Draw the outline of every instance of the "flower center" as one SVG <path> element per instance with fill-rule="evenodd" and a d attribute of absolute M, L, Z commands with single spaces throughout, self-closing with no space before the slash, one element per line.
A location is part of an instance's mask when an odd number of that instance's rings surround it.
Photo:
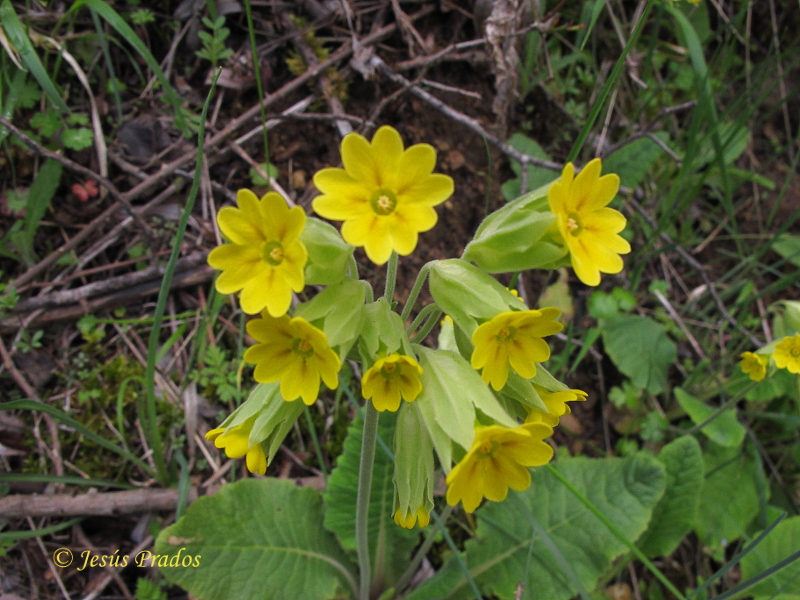
<path fill-rule="evenodd" d="M 566 228 L 569 233 L 574 236 L 578 236 L 581 232 L 583 228 L 581 221 L 577 213 L 572 212 L 567 217 L 566 224 Z"/>
<path fill-rule="evenodd" d="M 477 452 L 484 457 L 488 456 L 492 456 L 498 447 L 499 446 L 498 442 L 492 439 L 484 442 L 478 447 Z"/>
<path fill-rule="evenodd" d="M 790 354 L 794 357 L 800 357 L 800 347 L 796 346 L 795 346 L 791 349 Z"/>
<path fill-rule="evenodd" d="M 515 340 L 517 328 L 512 326 L 508 326 L 502 328 L 498 333 L 496 337 L 496 341 L 501 344 L 502 344 Z"/>
<path fill-rule="evenodd" d="M 380 373 L 383 378 L 390 380 L 396 378 L 400 373 L 400 369 L 398 363 L 394 362 L 386 362 L 382 367 Z"/>
<path fill-rule="evenodd" d="M 376 191 L 371 198 L 370 203 L 375 213 L 379 215 L 384 216 L 391 214 L 395 210 L 397 203 L 397 197 L 393 192 L 382 188 Z"/>
<path fill-rule="evenodd" d="M 310 358 L 314 353 L 314 350 L 312 344 L 306 340 L 299 338 L 294 338 L 292 344 L 292 350 L 303 358 L 306 359 Z"/>
<path fill-rule="evenodd" d="M 284 258 L 284 250 L 282 246 L 279 242 L 272 241 L 265 244 L 263 252 L 263 258 L 269 265 L 274 266 L 280 265 Z"/>

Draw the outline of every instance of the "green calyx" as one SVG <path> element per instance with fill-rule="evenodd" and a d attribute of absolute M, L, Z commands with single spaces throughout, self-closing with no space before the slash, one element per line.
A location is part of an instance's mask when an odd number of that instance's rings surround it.
<path fill-rule="evenodd" d="M 277 266 L 281 264 L 284 258 L 284 250 L 282 245 L 279 242 L 274 241 L 265 243 L 263 253 L 263 258 L 270 266 Z"/>
<path fill-rule="evenodd" d="M 382 216 L 386 216 L 394 212 L 397 204 L 397 198 L 394 192 L 381 188 L 375 192 L 370 200 L 370 204 L 375 213 Z"/>

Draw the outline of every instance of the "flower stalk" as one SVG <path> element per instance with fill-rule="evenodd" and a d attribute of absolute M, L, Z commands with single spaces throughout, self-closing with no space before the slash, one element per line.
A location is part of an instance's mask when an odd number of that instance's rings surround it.
<path fill-rule="evenodd" d="M 371 402 L 367 402 L 364 408 L 364 422 L 358 484 L 356 511 L 356 533 L 357 553 L 360 576 L 360 587 L 359 600 L 370 600 L 371 576 L 371 570 L 368 537 L 368 516 L 379 415 Z"/>

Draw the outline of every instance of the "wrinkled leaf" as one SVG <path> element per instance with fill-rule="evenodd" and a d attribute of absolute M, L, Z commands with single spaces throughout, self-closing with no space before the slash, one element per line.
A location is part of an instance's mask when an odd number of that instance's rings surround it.
<path fill-rule="evenodd" d="M 693 436 L 683 436 L 664 446 L 658 456 L 658 460 L 666 467 L 666 487 L 664 495 L 653 510 L 653 515 L 646 531 L 638 543 L 643 552 L 650 557 L 666 556 L 672 553 L 684 537 L 691 531 L 697 512 L 704 481 L 704 470 L 701 447 Z"/>
<path fill-rule="evenodd" d="M 157 563 L 168 580 L 182 587 L 194 596 L 208 600 L 282 600 L 286 598 L 302 598 L 306 600 L 328 600 L 341 597 L 343 589 L 355 589 L 354 567 L 333 536 L 323 528 L 322 500 L 314 489 L 297 487 L 290 480 L 262 479 L 246 479 L 224 486 L 214 497 L 200 497 L 179 521 L 161 532 L 157 539 L 154 554 L 164 557 L 165 566 Z M 169 566 L 169 561 L 179 564 L 187 556 L 199 556 L 199 565 Z"/>
<path fill-rule="evenodd" d="M 619 370 L 630 378 L 635 386 L 655 394 L 666 390 L 669 366 L 677 359 L 677 347 L 668 337 L 663 326 L 649 318 L 629 315 L 617 315 L 600 323 L 606 351 Z"/>

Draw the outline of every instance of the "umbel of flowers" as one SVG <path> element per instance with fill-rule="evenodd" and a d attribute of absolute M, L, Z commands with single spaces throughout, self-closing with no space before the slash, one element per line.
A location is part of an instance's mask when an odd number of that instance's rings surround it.
<path fill-rule="evenodd" d="M 366 433 L 383 411 L 399 412 L 395 427 L 394 522 L 403 527 L 426 526 L 430 520 L 438 468 L 447 482 L 446 502 L 472 512 L 485 500 L 504 501 L 510 489 L 523 490 L 531 484 L 529 468 L 547 464 L 554 454 L 548 439 L 572 401 L 583 401 L 587 395 L 556 380 L 542 365 L 551 357 L 547 339 L 562 329 L 557 308 L 531 309 L 490 274 L 537 268 L 553 269 L 570 263 L 582 282 L 597 286 L 601 273 L 619 273 L 630 246 L 620 235 L 626 219 L 608 206 L 620 186 L 617 175 L 601 175 L 601 161 L 593 159 L 577 176 L 571 162 L 554 182 L 510 203 L 486 218 L 461 258 L 425 264 L 400 314 L 393 306 L 397 258 L 413 253 L 420 234 L 437 224 L 436 206 L 454 194 L 453 179 L 434 172 L 437 152 L 427 143 L 405 147 L 396 129 L 381 126 L 370 141 L 358 134 L 348 134 L 341 143 L 342 168 L 324 168 L 313 177 L 320 194 L 312 203 L 316 214 L 342 223 L 341 232 L 271 192 L 260 198 L 247 189 L 237 192 L 237 206 L 222 208 L 217 219 L 227 243 L 210 252 L 208 263 L 221 272 L 215 283 L 219 293 L 238 294 L 242 311 L 252 316 L 246 331 L 255 342 L 244 354 L 258 383 L 246 401 L 206 437 L 231 458 L 245 457 L 248 470 L 262 476 L 283 440 L 305 407 L 325 398 L 325 390 L 338 388 L 340 370 L 346 361 L 358 363 L 365 414 L 364 453 L 376 441 Z M 377 299 L 371 286 L 359 278 L 353 248 L 361 246 L 372 263 L 388 264 L 386 292 Z M 408 320 L 426 280 L 434 301 L 410 326 Z M 311 285 L 324 287 L 311 300 L 297 303 L 295 295 Z M 422 344 L 443 312 L 437 347 Z M 797 343 L 784 353 L 792 357 Z M 371 474 L 361 472 L 360 483 Z"/>

